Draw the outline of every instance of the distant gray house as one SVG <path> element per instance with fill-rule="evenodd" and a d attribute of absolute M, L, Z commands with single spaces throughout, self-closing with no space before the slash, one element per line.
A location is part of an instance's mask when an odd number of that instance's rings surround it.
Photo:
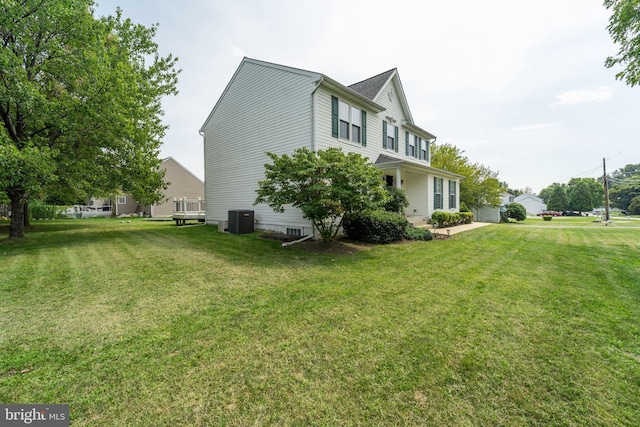
<path fill-rule="evenodd" d="M 168 217 L 172 216 L 174 208 L 174 199 L 185 198 L 192 200 L 204 199 L 204 182 L 172 157 L 167 157 L 161 163 L 159 168 L 165 171 L 164 181 L 169 185 L 163 192 L 164 199 L 160 202 L 156 204 L 146 206 L 136 201 L 132 196 L 124 194 L 118 196 L 113 199 L 102 199 L 92 198 L 87 201 L 87 205 L 95 210 L 103 211 L 104 216 L 135 215 L 141 215 L 155 217 Z"/>
<path fill-rule="evenodd" d="M 528 215 L 536 215 L 542 212 L 547 210 L 547 206 L 542 199 L 532 194 L 526 193 L 515 198 L 514 201 L 524 206 Z"/>
<path fill-rule="evenodd" d="M 474 215 L 474 221 L 481 222 L 492 222 L 496 223 L 501 221 L 501 212 L 506 204 L 510 203 L 515 201 L 515 196 L 509 193 L 504 193 L 501 197 L 501 201 L 500 206 L 485 206 L 481 208 L 475 209 L 472 210 Z"/>
<path fill-rule="evenodd" d="M 292 234 L 312 234 L 312 226 L 297 209 L 289 208 L 283 213 L 276 213 L 266 205 L 253 205 L 259 180 L 264 179 L 264 164 L 271 160 L 265 153 L 290 154 L 296 149 L 304 147 L 314 151 L 340 146 L 345 152 L 358 152 L 377 166 L 388 185 L 404 189 L 409 199 L 408 216 L 416 221 L 427 220 L 434 211 L 459 211 L 459 175 L 431 167 L 429 149 L 436 136 L 415 124 L 396 68 L 349 86 L 344 85 L 324 74 L 252 59 L 244 58 L 200 130 L 204 140 L 205 168 L 206 223 L 214 224 L 226 221 L 230 210 L 253 210 L 256 228 L 288 232 Z"/>

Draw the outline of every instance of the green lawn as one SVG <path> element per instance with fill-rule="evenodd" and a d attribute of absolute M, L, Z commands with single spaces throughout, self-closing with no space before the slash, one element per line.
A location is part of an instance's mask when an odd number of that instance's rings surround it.
<path fill-rule="evenodd" d="M 588 218 L 530 218 L 522 223 L 492 225 L 452 236 L 446 240 L 388 245 L 349 255 L 317 255 L 251 235 L 224 235 L 211 226 L 177 227 L 171 223 L 99 219 L 37 222 L 23 241 L 0 243 L 0 403 L 69 403 L 73 426 L 283 425 L 606 426 L 640 426 L 640 221 L 616 221 L 612 227 L 594 223 Z M 7 235 L 6 221 L 0 231 Z"/>

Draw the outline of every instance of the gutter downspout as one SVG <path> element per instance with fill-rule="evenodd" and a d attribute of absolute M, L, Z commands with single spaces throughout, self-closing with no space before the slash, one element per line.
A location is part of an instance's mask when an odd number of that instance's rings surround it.
<path fill-rule="evenodd" d="M 310 239 L 314 237 L 313 234 L 310 234 L 300 239 L 290 242 L 286 242 L 282 243 L 282 248 L 285 248 L 292 245 L 303 242 Z"/>

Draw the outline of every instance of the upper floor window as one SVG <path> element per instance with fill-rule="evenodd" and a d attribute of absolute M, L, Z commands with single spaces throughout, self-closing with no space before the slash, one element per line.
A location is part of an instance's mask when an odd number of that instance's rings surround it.
<path fill-rule="evenodd" d="M 361 142 L 361 132 L 362 114 L 361 110 L 351 106 L 351 126 L 352 130 L 351 135 L 351 140 L 355 142 Z"/>
<path fill-rule="evenodd" d="M 417 157 L 416 144 L 417 140 L 417 136 L 413 135 L 410 135 L 409 132 L 405 132 L 406 140 L 406 155 L 412 157 Z"/>
<path fill-rule="evenodd" d="M 339 127 L 339 137 L 345 139 L 349 139 L 349 132 L 350 128 L 349 117 L 349 105 L 339 100 L 339 120 L 340 118 Z"/>
<path fill-rule="evenodd" d="M 356 108 L 332 95 L 331 99 L 332 103 L 332 137 L 350 140 L 366 146 L 366 111 Z"/>
<path fill-rule="evenodd" d="M 398 152 L 398 127 L 383 120 L 383 148 L 391 149 Z"/>
<path fill-rule="evenodd" d="M 419 159 L 424 160 L 429 160 L 429 156 L 428 143 L 427 141 L 420 138 L 419 139 L 419 147 L 420 145 L 419 152 Z"/>
<path fill-rule="evenodd" d="M 124 204 L 128 203 L 126 201 L 126 196 L 118 196 L 117 200 L 117 204 Z"/>

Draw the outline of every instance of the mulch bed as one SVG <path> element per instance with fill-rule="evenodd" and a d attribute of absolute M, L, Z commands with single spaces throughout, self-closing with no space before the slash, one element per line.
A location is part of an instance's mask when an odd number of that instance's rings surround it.
<path fill-rule="evenodd" d="M 343 237 L 339 237 L 336 241 L 330 243 L 326 243 L 321 240 L 307 240 L 296 245 L 296 248 L 310 253 L 321 254 L 329 254 L 344 255 L 353 254 L 362 251 L 369 250 L 379 245 L 367 243 L 349 240 Z M 291 242 L 299 239 L 302 237 L 289 235 L 282 233 L 264 233 L 259 237 L 282 242 Z M 448 235 L 436 234 L 434 237 L 435 240 L 445 240 L 451 237 Z M 407 239 L 395 243 L 408 243 Z"/>

